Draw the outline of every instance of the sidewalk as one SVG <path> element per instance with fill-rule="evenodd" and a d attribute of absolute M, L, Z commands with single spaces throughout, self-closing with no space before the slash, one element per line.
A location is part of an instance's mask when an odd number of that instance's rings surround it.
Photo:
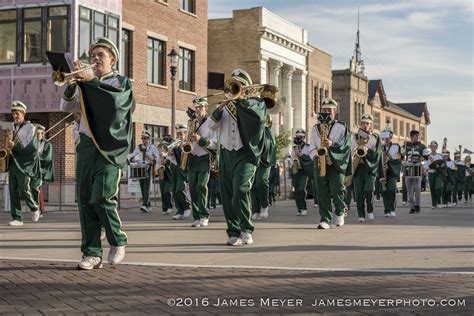
<path fill-rule="evenodd" d="M 310 206 L 306 217 L 295 216 L 294 201 L 279 201 L 270 211 L 270 217 L 264 221 L 257 221 L 253 245 L 241 247 L 226 247 L 225 223 L 221 208 L 211 211 L 210 227 L 196 229 L 190 226 L 192 219 L 173 221 L 170 215 L 161 215 L 161 207 L 153 207 L 151 214 L 138 211 L 138 201 L 126 203 L 120 212 L 129 241 L 125 263 L 114 270 L 106 264 L 102 270 L 90 271 L 76 271 L 75 266 L 80 257 L 80 230 L 77 212 L 48 212 L 39 223 L 32 223 L 26 212 L 24 227 L 15 228 L 6 226 L 9 218 L 8 214 L 0 214 L 0 269 L 5 277 L 0 284 L 0 289 L 5 295 L 0 296 L 0 313 L 89 313 L 127 314 L 198 313 L 292 313 L 409 314 L 470 314 L 474 311 L 473 264 L 473 204 L 461 205 L 455 208 L 430 210 L 429 195 L 423 193 L 421 214 L 409 215 L 407 207 L 400 207 L 395 218 L 384 218 L 380 200 L 376 204 L 375 222 L 358 223 L 354 206 L 347 217 L 345 226 L 324 231 L 315 229 L 319 218 L 316 207 Z M 355 306 L 358 302 L 351 301 L 343 307 L 310 306 L 314 299 L 363 299 L 378 298 L 377 302 L 364 306 Z M 388 299 L 433 299 L 434 306 L 416 306 L 416 300 L 402 305 L 386 307 Z M 296 303 L 299 298 L 303 302 L 297 306 L 267 306 L 266 298 L 285 298 Z M 465 306 L 443 307 L 441 299 L 459 299 L 465 299 Z M 217 299 L 245 298 L 232 307 L 222 306 Z M 175 299 L 176 304 L 186 296 L 188 307 L 168 306 L 167 299 Z"/>

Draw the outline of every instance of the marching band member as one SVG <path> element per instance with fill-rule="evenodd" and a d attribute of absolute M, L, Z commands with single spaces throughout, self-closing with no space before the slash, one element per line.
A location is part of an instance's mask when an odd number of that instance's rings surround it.
<path fill-rule="evenodd" d="M 438 144 L 435 140 L 430 143 L 430 148 L 431 152 L 428 157 L 428 159 L 425 164 L 425 166 L 428 170 L 428 177 L 429 185 L 431 193 L 432 209 L 438 208 L 442 208 L 441 199 L 442 190 L 443 184 L 443 180 L 447 175 L 446 165 L 443 158 L 441 154 L 437 153 Z M 413 209 L 410 212 L 410 214 L 414 214 Z M 407 155 L 411 152 L 407 149 Z"/>
<path fill-rule="evenodd" d="M 457 201 L 461 202 L 464 188 L 466 173 L 466 168 L 465 163 L 461 158 L 461 151 L 456 151 L 454 154 L 454 163 L 456 166 L 456 170 L 454 175 L 455 183 L 453 193 L 453 201 L 456 206 Z"/>
<path fill-rule="evenodd" d="M 185 173 L 185 171 L 180 169 L 182 150 L 181 146 L 173 146 L 170 153 L 168 154 L 167 158 L 170 162 L 170 166 L 172 177 L 172 186 L 171 190 L 177 212 L 172 218 L 175 220 L 183 219 L 188 217 L 191 215 L 190 202 L 186 193 L 186 188 L 187 176 Z M 182 144 L 186 141 L 187 137 L 187 129 L 186 125 L 182 124 L 177 124 L 175 128 L 177 135 L 177 140 Z"/>
<path fill-rule="evenodd" d="M 418 141 L 419 136 L 419 132 L 413 129 L 410 133 L 410 142 L 405 142 L 405 151 L 406 155 L 407 163 L 417 166 L 421 163 L 421 159 L 426 153 L 426 146 Z M 407 190 L 408 200 L 410 207 L 410 214 L 419 213 L 420 211 L 421 182 L 422 178 L 421 174 L 415 177 L 408 177 L 404 174 Z"/>
<path fill-rule="evenodd" d="M 464 203 L 467 203 L 472 201 L 472 191 L 474 170 L 474 166 L 471 162 L 471 155 L 470 157 L 469 155 L 465 157 L 465 163 L 466 175 L 464 187 Z"/>
<path fill-rule="evenodd" d="M 263 141 L 266 107 L 264 100 L 257 98 L 246 98 L 244 88 L 235 99 L 221 102 L 211 116 L 212 120 L 211 129 L 220 129 L 221 133 L 220 141 L 219 174 L 220 190 L 224 213 L 227 224 L 228 245 L 253 244 L 252 234 L 255 228 L 252 222 L 248 195 L 251 187 L 251 181 L 263 150 Z M 237 69 L 232 72 L 232 80 L 236 80 L 244 86 L 252 85 L 252 81 L 248 73 L 242 69 Z"/>
<path fill-rule="evenodd" d="M 158 173 L 159 177 L 159 183 L 161 195 L 162 203 L 162 214 L 166 215 L 172 212 L 173 208 L 171 190 L 172 192 L 172 183 L 173 177 L 170 166 L 170 160 L 166 159 L 168 153 L 164 151 L 164 147 L 168 147 L 172 142 L 171 135 L 165 135 L 163 139 L 162 146 L 159 146 L 158 151 L 159 151 L 160 161 L 161 165 L 160 165 Z"/>
<path fill-rule="evenodd" d="M 271 130 L 272 122 L 270 115 L 267 114 L 266 118 L 264 139 L 265 145 L 264 144 L 265 149 L 261 156 L 259 164 L 256 170 L 251 190 L 252 208 L 252 220 L 260 219 L 264 219 L 268 217 L 269 199 L 269 183 L 270 171 L 276 162 L 276 154 L 275 141 Z"/>
<path fill-rule="evenodd" d="M 194 221 L 191 226 L 194 227 L 208 226 L 209 218 L 209 214 L 207 201 L 208 189 L 207 185 L 210 177 L 211 161 L 216 156 L 217 140 L 217 136 L 215 131 L 210 129 L 209 125 L 212 120 L 207 117 L 208 105 L 207 97 L 195 97 L 193 100 L 194 109 L 197 115 L 196 120 L 197 120 L 196 133 L 189 135 L 192 142 L 192 149 L 190 154 L 188 163 L 189 177 L 189 187 L 191 198 L 191 204 Z"/>
<path fill-rule="evenodd" d="M 11 112 L 13 117 L 12 130 L 12 137 L 6 144 L 6 149 L 10 150 L 8 179 L 11 205 L 11 213 L 12 219 L 9 223 L 10 226 L 23 226 L 23 221 L 21 207 L 21 199 L 25 200 L 28 207 L 30 209 L 33 222 L 37 222 L 40 218 L 40 214 L 38 202 L 39 188 L 41 184 L 41 177 L 40 160 L 38 152 L 38 139 L 36 136 L 35 126 L 28 121 L 24 121 L 27 110 L 27 106 L 22 101 L 13 101 L 11 105 Z"/>
<path fill-rule="evenodd" d="M 108 39 L 102 37 L 96 39 L 89 48 L 90 61 L 94 64 L 93 73 L 89 71 L 83 71 L 75 75 L 76 82 L 70 82 L 65 91 L 60 106 L 63 111 L 74 112 L 81 112 L 79 131 L 80 135 L 80 141 L 76 148 L 76 187 L 82 234 L 81 250 L 84 255 L 78 265 L 78 269 L 88 270 L 102 268 L 102 258 L 103 250 L 100 238 L 101 232 L 101 227 L 104 227 L 110 247 L 108 258 L 109 264 L 119 264 L 125 256 L 125 247 L 127 243 L 127 236 L 123 230 L 120 218 L 117 209 L 117 202 L 121 170 L 126 163 L 132 140 L 132 110 L 134 106 L 134 101 L 130 79 L 119 75 L 112 70 L 119 60 L 119 52 L 114 43 Z M 79 67 L 81 63 L 77 62 L 75 67 Z"/>
<path fill-rule="evenodd" d="M 442 202 L 441 206 L 444 207 L 448 206 L 451 207 L 456 205 L 452 203 L 454 194 L 453 191 L 455 180 L 454 178 L 455 174 L 456 166 L 450 157 L 450 152 L 446 150 L 442 152 L 442 155 L 446 165 L 446 175 L 442 179 L 443 183 L 441 197 Z"/>
<path fill-rule="evenodd" d="M 54 180 L 53 155 L 53 147 L 51 142 L 45 140 L 44 133 L 45 127 L 37 123 L 37 134 L 39 142 L 39 149 L 40 163 L 42 178 L 40 182 L 39 192 L 38 201 L 39 199 L 40 211 L 42 215 L 46 212 L 43 194 L 42 187 L 41 185 L 42 181 L 53 182 Z M 31 182 L 34 183 L 34 181 Z"/>
<path fill-rule="evenodd" d="M 381 150 L 380 137 L 376 134 L 372 133 L 373 117 L 369 114 L 363 114 L 360 121 L 360 129 L 367 134 L 368 138 L 364 140 L 361 135 L 355 134 L 352 135 L 352 152 L 356 153 L 359 147 L 364 153 L 364 156 L 360 156 L 359 165 L 353 167 L 353 173 L 355 196 L 357 206 L 358 218 L 359 222 L 364 222 L 366 213 L 369 220 L 373 220 L 374 218 L 373 209 L 374 211 L 373 203 L 376 178 L 380 176 Z M 356 157 L 352 159 L 355 161 Z"/>
<path fill-rule="evenodd" d="M 387 138 L 383 137 L 384 144 L 382 146 L 382 168 L 383 174 L 380 180 L 381 186 L 381 192 L 383 200 L 385 217 L 395 217 L 397 182 L 400 181 L 401 161 L 403 154 L 403 148 L 398 144 L 392 143 L 393 132 L 389 129 L 385 129 L 381 134 Z"/>
<path fill-rule="evenodd" d="M 138 145 L 132 153 L 128 156 L 128 160 L 133 163 L 147 164 L 148 166 L 146 172 L 146 178 L 139 179 L 139 182 L 143 201 L 140 210 L 147 213 L 151 211 L 150 194 L 150 183 L 153 175 L 158 167 L 160 163 L 160 158 L 159 153 L 155 145 L 151 143 L 151 135 L 149 131 L 143 130 L 141 136 L 142 144 Z"/>
<path fill-rule="evenodd" d="M 295 199 L 297 210 L 297 216 L 306 216 L 307 212 L 307 208 L 306 197 L 307 193 L 306 188 L 308 180 L 308 177 L 313 177 L 314 169 L 314 161 L 310 158 L 309 151 L 310 146 L 305 141 L 306 133 L 304 129 L 297 129 L 295 134 L 294 141 L 290 158 L 292 162 L 291 168 L 292 176 L 294 177 Z"/>
<path fill-rule="evenodd" d="M 336 216 L 336 226 L 344 226 L 344 202 L 345 186 L 344 184 L 345 176 L 351 174 L 351 139 L 349 131 L 345 123 L 335 120 L 338 105 L 336 101 L 330 98 L 327 98 L 322 101 L 321 108 L 322 113 L 319 114 L 320 123 L 317 123 L 312 130 L 310 149 L 310 156 L 316 161 L 315 176 L 316 181 L 319 205 L 319 211 L 321 219 L 317 229 L 329 229 L 332 218 L 332 213 L 331 198 L 333 202 Z M 318 149 L 326 149 L 326 154 L 322 155 L 318 155 Z M 321 174 L 324 169 L 325 175 Z"/>
<path fill-rule="evenodd" d="M 280 167 L 278 162 L 276 162 L 271 168 L 269 178 L 269 204 L 272 205 L 276 202 L 277 187 L 280 185 Z M 275 153 L 276 155 L 276 150 Z"/>

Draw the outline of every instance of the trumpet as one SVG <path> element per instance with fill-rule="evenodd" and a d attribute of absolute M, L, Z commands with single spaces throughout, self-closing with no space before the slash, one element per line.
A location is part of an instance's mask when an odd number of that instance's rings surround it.
<path fill-rule="evenodd" d="M 69 73 L 64 72 L 57 70 L 59 71 L 53 71 L 52 74 L 52 79 L 55 85 L 58 86 L 62 86 L 69 82 L 70 83 L 77 81 L 76 79 L 71 79 L 71 77 L 81 72 L 86 71 L 92 69 L 97 66 L 95 65 L 97 64 L 81 64 L 82 68 L 79 69 Z"/>

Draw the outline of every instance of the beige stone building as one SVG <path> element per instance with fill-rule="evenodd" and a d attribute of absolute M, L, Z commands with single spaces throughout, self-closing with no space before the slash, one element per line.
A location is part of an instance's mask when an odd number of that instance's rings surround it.
<path fill-rule="evenodd" d="M 324 98 L 332 96 L 332 55 L 317 47 L 311 44 L 308 45 L 312 48 L 312 52 L 308 56 L 308 62 L 307 95 L 306 126 L 305 128 L 309 136 L 311 128 L 317 123 L 317 113 L 320 112 L 320 108 L 321 102 Z"/>
<path fill-rule="evenodd" d="M 254 83 L 269 83 L 278 86 L 287 100 L 287 105 L 279 115 L 273 115 L 273 131 L 275 135 L 281 130 L 294 132 L 296 128 L 305 128 L 307 124 L 307 57 L 314 49 L 308 45 L 306 30 L 276 15 L 263 7 L 257 7 L 249 9 L 234 10 L 231 18 L 213 19 L 208 20 L 208 69 L 210 73 L 221 74 L 227 79 L 234 68 L 241 68 L 248 71 Z"/>

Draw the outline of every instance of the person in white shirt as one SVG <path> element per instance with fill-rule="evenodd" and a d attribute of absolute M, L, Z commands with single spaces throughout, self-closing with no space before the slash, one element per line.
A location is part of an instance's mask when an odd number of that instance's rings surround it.
<path fill-rule="evenodd" d="M 304 129 L 297 129 L 295 135 L 290 158 L 291 164 L 291 172 L 294 183 L 294 196 L 297 209 L 297 216 L 307 216 L 307 204 L 306 199 L 307 193 L 306 189 L 308 181 L 308 177 L 313 177 L 312 173 L 314 173 L 314 162 L 309 155 L 309 150 L 310 146 L 305 141 L 306 133 Z"/>
<path fill-rule="evenodd" d="M 11 111 L 13 118 L 11 139 L 6 144 L 6 148 L 10 151 L 9 160 L 9 189 L 11 205 L 11 213 L 12 219 L 9 223 L 10 226 L 23 226 L 23 221 L 21 207 L 21 199 L 25 200 L 27 205 L 31 212 L 33 222 L 38 222 L 40 215 L 38 200 L 34 197 L 39 195 L 39 188 L 41 185 L 41 178 L 40 159 L 38 151 L 39 145 L 35 126 L 28 121 L 25 121 L 27 107 L 22 101 L 14 101 L 11 106 Z M 34 186 L 30 184 L 33 180 Z"/>
<path fill-rule="evenodd" d="M 138 145 L 132 153 L 128 156 L 128 160 L 132 163 L 147 164 L 146 177 L 139 180 L 143 200 L 140 209 L 141 210 L 146 213 L 151 211 L 150 194 L 150 183 L 153 175 L 156 174 L 156 167 L 160 165 L 160 160 L 159 153 L 155 145 L 151 143 L 151 136 L 149 131 L 144 130 L 141 135 L 142 144 Z"/>

